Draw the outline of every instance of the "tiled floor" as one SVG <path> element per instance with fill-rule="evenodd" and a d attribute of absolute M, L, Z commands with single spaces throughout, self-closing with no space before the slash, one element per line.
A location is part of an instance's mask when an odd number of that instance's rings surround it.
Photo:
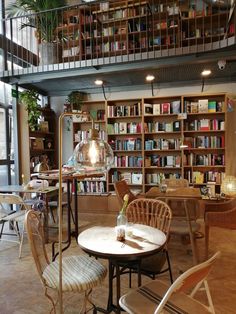
<path fill-rule="evenodd" d="M 27 241 L 26 241 L 23 247 L 22 259 L 18 260 L 18 246 L 15 244 L 0 243 L 0 314 L 45 314 L 50 312 L 50 306 L 43 294 L 43 289 L 41 284 L 32 259 Z M 236 314 L 236 231 L 213 228 L 210 237 L 210 253 L 220 250 L 222 254 L 209 277 L 209 284 L 217 314 Z M 169 248 L 174 276 L 176 279 L 180 272 L 189 268 L 192 264 L 192 257 L 187 252 L 185 246 L 181 245 L 178 238 L 171 238 Z M 94 224 L 111 225 L 115 225 L 115 217 L 110 215 L 91 215 L 79 214 L 80 230 Z M 73 294 L 65 296 L 65 313 L 78 314 L 81 303 L 81 296 Z M 93 295 L 94 303 L 105 308 L 107 299 L 107 279 L 101 287 L 94 289 Z M 82 253 L 74 240 L 72 244 L 65 254 L 69 255 Z M 204 239 L 199 239 L 198 244 L 200 255 L 203 258 L 204 248 Z M 127 279 L 124 275 L 122 278 L 122 292 L 127 291 Z M 205 300 L 204 294 L 198 294 L 200 300 Z M 164 275 L 162 279 L 168 281 L 168 276 Z M 105 264 L 107 262 L 100 260 Z M 50 245 L 48 249 L 50 253 Z M 149 280 L 145 278 L 144 281 Z"/>

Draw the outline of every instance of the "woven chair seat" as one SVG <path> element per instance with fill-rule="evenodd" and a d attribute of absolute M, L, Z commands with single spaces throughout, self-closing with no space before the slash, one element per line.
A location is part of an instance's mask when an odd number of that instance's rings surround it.
<path fill-rule="evenodd" d="M 80 256 L 73 256 L 63 257 L 62 264 L 62 268 L 63 270 L 62 275 L 62 288 L 63 292 L 80 292 L 88 290 L 102 283 L 102 282 L 105 277 L 107 272 L 106 268 L 94 259 L 84 255 Z M 42 275 L 45 281 L 47 286 L 54 289 L 59 289 L 59 264 L 58 259 L 48 265 L 45 269 Z M 67 278 L 65 281 L 63 278 Z"/>
<path fill-rule="evenodd" d="M 120 302 L 119 302 L 123 309 L 129 313 L 142 314 L 153 314 L 157 306 L 161 301 L 169 287 L 168 285 L 158 280 L 158 282 L 152 281 L 144 286 L 134 290 L 121 297 Z M 210 313 L 205 306 L 196 300 L 183 293 L 174 293 L 166 304 L 162 313 L 181 314 L 185 314 L 189 313 L 194 314 L 208 314 Z"/>

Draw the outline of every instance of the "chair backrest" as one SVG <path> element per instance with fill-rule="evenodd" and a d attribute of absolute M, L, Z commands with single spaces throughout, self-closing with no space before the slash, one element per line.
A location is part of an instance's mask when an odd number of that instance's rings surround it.
<path fill-rule="evenodd" d="M 120 205 L 122 206 L 124 201 L 123 199 L 126 194 L 130 195 L 129 196 L 129 203 L 137 198 L 130 190 L 130 189 L 126 181 L 124 180 L 120 180 L 122 181 L 116 181 L 114 185 L 116 194 L 118 198 Z"/>
<path fill-rule="evenodd" d="M 163 312 L 162 311 L 164 307 L 171 295 L 175 292 L 185 292 L 194 287 L 205 280 L 211 270 L 213 265 L 218 257 L 220 256 L 220 252 L 217 252 L 216 254 L 206 261 L 191 268 L 185 272 L 175 280 L 175 281 L 167 291 L 161 302 L 157 307 L 154 313 L 154 314 L 158 314 Z"/>
<path fill-rule="evenodd" d="M 9 205 L 19 205 L 21 209 L 22 208 L 27 209 L 27 208 L 22 198 L 18 195 L 12 194 L 8 194 L 0 193 L 0 204 L 2 209 L 4 209 L 4 204 Z"/>
<path fill-rule="evenodd" d="M 170 223 L 171 223 L 172 213 L 170 208 L 167 204 L 160 200 L 139 198 L 132 201 L 128 206 L 126 210 L 126 215 L 129 222 L 140 224 L 148 225 L 152 227 L 157 228 L 167 234 L 169 233 Z"/>
<path fill-rule="evenodd" d="M 167 186 L 167 188 L 173 188 L 188 187 L 189 185 L 189 184 L 188 180 L 184 179 L 177 179 L 174 178 L 170 179 L 164 179 L 162 182 L 162 184 L 166 184 Z"/>
<path fill-rule="evenodd" d="M 44 237 L 44 233 L 42 219 L 42 214 L 40 217 L 40 213 L 37 212 L 32 210 L 30 210 L 26 213 L 25 222 L 25 226 L 27 231 L 30 247 L 36 266 L 38 272 L 42 282 L 45 284 L 44 280 L 42 276 L 44 270 L 49 263 L 50 263 L 46 252 Z"/>
<path fill-rule="evenodd" d="M 199 206 L 199 200 L 197 199 L 192 198 L 176 197 L 167 196 L 165 197 L 161 197 L 156 199 L 161 200 L 168 204 L 172 211 L 172 214 L 175 219 L 190 221 L 194 221 L 198 218 L 199 218 L 200 213 Z"/>
<path fill-rule="evenodd" d="M 220 212 L 214 211 L 209 211 L 205 213 L 204 222 L 205 220 L 205 226 L 209 226 L 207 227 L 213 226 L 221 228 L 236 230 L 236 205 L 235 207 L 229 210 L 225 211 L 218 211 Z"/>
<path fill-rule="evenodd" d="M 169 196 L 184 197 L 196 197 L 201 198 L 201 193 L 199 188 L 185 187 L 179 187 L 174 190 L 170 190 L 169 192 L 168 189 L 166 194 Z"/>

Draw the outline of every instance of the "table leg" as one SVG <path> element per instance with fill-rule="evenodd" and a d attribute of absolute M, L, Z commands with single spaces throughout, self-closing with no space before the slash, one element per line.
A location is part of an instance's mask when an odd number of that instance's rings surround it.
<path fill-rule="evenodd" d="M 45 242 L 48 243 L 49 241 L 48 225 L 48 200 L 46 192 L 43 196 L 45 204 L 45 208 L 44 223 L 44 228 Z"/>
<path fill-rule="evenodd" d="M 108 271 L 109 279 L 108 277 L 109 290 L 108 301 L 107 308 L 107 312 L 110 313 L 112 309 L 113 299 L 113 266 L 112 261 L 109 260 L 109 267 Z"/>
<path fill-rule="evenodd" d="M 116 263 L 116 284 L 117 286 L 116 297 L 117 295 L 116 300 L 117 309 L 116 313 L 119 314 L 120 314 L 121 309 L 120 308 L 119 304 L 120 294 L 120 268 L 118 263 Z"/>

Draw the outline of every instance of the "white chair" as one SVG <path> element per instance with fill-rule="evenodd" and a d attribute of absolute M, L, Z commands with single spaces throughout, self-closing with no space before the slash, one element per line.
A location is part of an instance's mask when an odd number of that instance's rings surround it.
<path fill-rule="evenodd" d="M 75 309 L 75 313 L 87 313 L 86 308 L 87 302 L 93 305 L 93 313 L 97 313 L 96 308 L 89 298 L 92 288 L 100 285 L 105 278 L 107 272 L 106 268 L 93 258 L 86 255 L 79 255 L 75 256 L 67 256 L 62 258 L 62 292 L 71 292 L 84 293 L 84 304 L 80 312 L 79 309 Z M 26 215 L 25 223 L 31 250 L 40 279 L 44 287 L 44 295 L 52 302 L 54 313 L 56 313 L 56 309 L 55 307 L 56 303 L 48 292 L 52 290 L 59 292 L 59 261 L 49 262 L 46 250 L 45 245 L 42 221 L 41 221 L 39 213 L 29 210 Z"/>
<path fill-rule="evenodd" d="M 166 284 L 159 280 L 155 280 L 129 292 L 120 298 L 119 303 L 122 308 L 128 313 L 133 314 L 150 314 L 173 313 L 210 314 L 209 313 L 215 314 L 215 312 L 209 288 L 206 279 L 213 265 L 220 254 L 218 251 L 213 257 L 206 261 L 193 267 L 188 270 L 175 280 L 175 281 L 170 287 Z M 195 294 L 203 286 L 204 290 L 205 290 L 208 302 L 208 306 L 207 306 L 194 298 Z M 187 294 L 190 289 L 193 289 L 191 293 Z"/>
<path fill-rule="evenodd" d="M 24 222 L 25 212 L 28 208 L 28 207 L 23 200 L 19 195 L 9 194 L 0 194 L 0 224 L 3 224 L 2 225 L 0 233 L 0 240 L 3 241 L 15 242 L 19 243 L 19 258 L 21 257 L 21 253 L 22 249 L 24 234 Z M 4 227 L 6 222 L 12 223 L 10 224 L 15 232 L 16 233 L 4 233 Z M 9 239 L 9 236 L 18 236 L 18 241 Z M 20 207 L 16 210 L 12 210 L 8 208 L 11 206 L 15 206 L 13 205 Z M 22 230 L 20 233 L 19 224 L 20 223 L 22 223 Z M 7 235 L 8 237 L 7 238 L 3 237 L 3 236 Z"/>

